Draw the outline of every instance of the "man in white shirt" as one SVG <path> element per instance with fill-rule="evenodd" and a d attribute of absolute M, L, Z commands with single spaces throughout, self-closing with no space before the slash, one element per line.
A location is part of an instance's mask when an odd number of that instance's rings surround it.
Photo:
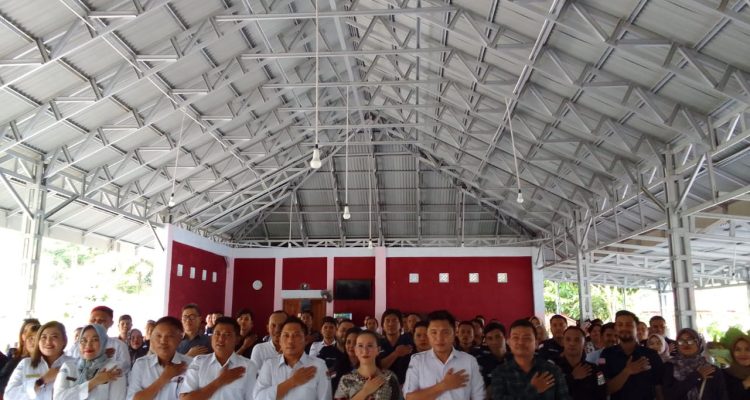
<path fill-rule="evenodd" d="M 182 327 L 179 319 L 167 316 L 158 320 L 152 332 L 150 345 L 151 353 L 136 360 L 129 375 L 128 382 L 127 400 L 177 400 L 179 393 L 179 388 L 184 380 L 185 373 L 192 359 L 176 351 L 182 336 Z"/>
<path fill-rule="evenodd" d="M 121 341 L 116 337 L 110 337 L 106 344 L 107 350 L 107 355 L 114 360 L 122 371 L 124 376 L 130 371 L 131 363 L 129 352 L 125 343 Z M 102 325 L 107 331 L 114 325 L 114 313 L 112 309 L 106 306 L 97 306 L 92 309 L 90 316 L 89 323 Z M 80 350 L 79 346 L 73 346 L 70 350 L 70 356 L 76 358 L 80 358 Z"/>
<path fill-rule="evenodd" d="M 268 341 L 259 344 L 254 347 L 251 356 L 251 360 L 254 362 L 258 369 L 260 369 L 266 360 L 277 357 L 280 353 L 280 347 L 279 340 L 281 332 L 281 327 L 287 319 L 287 314 L 283 311 L 277 310 L 270 315 L 268 320 L 267 329 L 269 337 Z"/>
<path fill-rule="evenodd" d="M 282 354 L 265 362 L 261 368 L 253 395 L 255 400 L 330 400 L 332 396 L 331 382 L 327 375 L 326 365 L 323 360 L 311 357 L 304 352 L 307 327 L 301 320 L 295 317 L 289 317 L 282 326 L 281 341 Z"/>
<path fill-rule="evenodd" d="M 434 399 L 439 400 L 484 400 L 486 395 L 483 380 L 476 359 L 467 353 L 454 349 L 455 331 L 455 319 L 449 312 L 442 310 L 428 314 L 428 337 L 432 349 L 413 355 L 408 368 L 403 390 L 406 400 Z"/>
<path fill-rule="evenodd" d="M 317 356 L 321 349 L 327 346 L 336 346 L 336 320 L 331 317 L 325 317 L 322 323 L 321 329 L 322 341 L 313 342 L 310 348 L 309 353 L 310 357 L 317 357 Z"/>
<path fill-rule="evenodd" d="M 235 353 L 234 349 L 239 339 L 240 328 L 236 320 L 229 317 L 221 317 L 216 320 L 211 341 L 213 353 L 209 354 L 196 356 L 188 369 L 184 383 L 179 389 L 181 400 L 251 400 L 256 378 L 257 369 L 252 361 Z"/>

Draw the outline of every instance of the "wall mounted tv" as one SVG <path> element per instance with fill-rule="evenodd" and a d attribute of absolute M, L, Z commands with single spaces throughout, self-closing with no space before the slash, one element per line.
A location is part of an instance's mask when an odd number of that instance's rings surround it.
<path fill-rule="evenodd" d="M 368 300 L 371 298 L 372 282 L 371 280 L 338 280 L 335 282 L 334 299 L 339 300 Z"/>

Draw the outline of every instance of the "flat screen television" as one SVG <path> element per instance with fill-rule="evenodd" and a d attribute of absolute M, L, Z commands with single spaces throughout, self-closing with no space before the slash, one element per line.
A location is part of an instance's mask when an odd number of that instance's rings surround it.
<path fill-rule="evenodd" d="M 335 282 L 334 297 L 337 300 L 369 300 L 371 296 L 372 281 L 368 280 L 338 280 Z"/>

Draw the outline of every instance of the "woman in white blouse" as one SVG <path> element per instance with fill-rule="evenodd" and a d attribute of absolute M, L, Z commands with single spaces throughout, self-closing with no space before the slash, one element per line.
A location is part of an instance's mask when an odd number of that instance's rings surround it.
<path fill-rule="evenodd" d="M 55 380 L 53 396 L 53 400 L 125 400 L 127 382 L 115 360 L 108 357 L 106 353 L 106 346 L 108 338 L 105 327 L 97 324 L 87 326 L 82 330 L 78 345 L 82 357 L 76 362 L 67 362 L 63 364 Z"/>
<path fill-rule="evenodd" d="M 29 399 L 52 400 L 52 385 L 62 365 L 66 362 L 74 360 L 63 353 L 67 343 L 66 331 L 64 325 L 56 321 L 52 321 L 41 326 L 37 334 L 36 345 L 31 351 L 31 356 L 22 360 L 15 369 L 5 390 L 5 400 L 25 400 Z"/>

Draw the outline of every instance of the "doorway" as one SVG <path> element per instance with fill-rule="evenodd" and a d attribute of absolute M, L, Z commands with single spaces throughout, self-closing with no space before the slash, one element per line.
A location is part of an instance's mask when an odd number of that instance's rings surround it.
<path fill-rule="evenodd" d="M 312 312 L 313 318 L 313 330 L 319 332 L 321 327 L 323 318 L 326 316 L 326 301 L 322 299 L 283 299 L 283 309 L 289 316 L 297 316 L 299 312 L 304 309 L 308 309 Z"/>

